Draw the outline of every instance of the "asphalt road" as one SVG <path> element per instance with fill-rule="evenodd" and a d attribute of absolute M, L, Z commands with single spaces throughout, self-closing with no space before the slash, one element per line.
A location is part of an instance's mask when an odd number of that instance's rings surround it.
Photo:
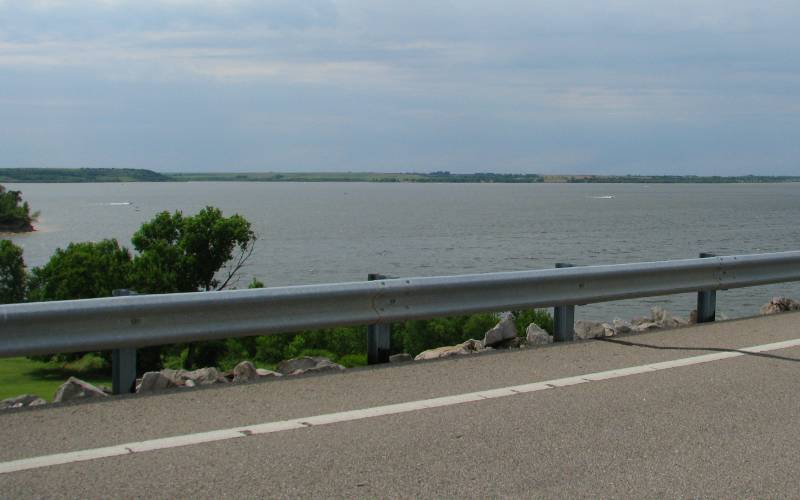
<path fill-rule="evenodd" d="M 800 393 L 800 347 L 789 347 L 661 369 L 572 385 L 554 383 L 543 390 L 320 425 L 57 465 L 0 474 L 0 497 L 132 498 L 307 497 L 777 497 L 800 497 Z M 720 355 L 753 346 L 800 339 L 800 314 L 785 314 L 619 338 L 452 359 L 224 387 L 174 391 L 153 396 L 120 398 L 96 403 L 56 405 L 44 408 L 0 413 L 0 467 L 16 460 L 116 445 L 463 394 L 701 356 Z"/>

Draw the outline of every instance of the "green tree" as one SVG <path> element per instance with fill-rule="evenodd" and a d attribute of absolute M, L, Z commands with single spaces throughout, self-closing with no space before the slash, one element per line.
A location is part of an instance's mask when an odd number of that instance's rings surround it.
<path fill-rule="evenodd" d="M 256 236 L 247 220 L 238 214 L 227 217 L 216 207 L 205 207 L 197 215 L 185 217 L 179 210 L 174 213 L 162 212 L 146 223 L 134 234 L 132 240 L 134 247 L 139 253 L 133 260 L 132 277 L 133 288 L 142 293 L 168 293 L 221 290 L 235 282 L 238 272 L 244 265 L 253 252 Z M 217 365 L 226 350 L 226 343 L 220 339 L 211 341 L 185 344 L 184 368 L 190 368 L 200 365 Z M 173 354 L 180 353 L 184 348 L 183 344 L 172 347 Z M 222 271 L 222 279 L 216 276 Z"/>
<path fill-rule="evenodd" d="M 0 241 L 0 304 L 16 303 L 21 302 L 25 299 L 26 287 L 26 275 L 22 249 L 8 240 L 4 239 Z"/>
<path fill-rule="evenodd" d="M 28 299 L 32 301 L 45 301 L 83 299 L 111 296 L 114 289 L 128 288 L 131 263 L 131 253 L 112 238 L 98 242 L 70 243 L 65 250 L 59 247 L 44 266 L 33 268 L 29 281 Z M 81 352 L 48 356 L 35 356 L 31 358 L 42 361 L 53 361 L 64 364 L 78 360 L 88 353 Z M 100 354 L 107 362 L 110 358 L 110 352 Z"/>
<path fill-rule="evenodd" d="M 20 191 L 7 191 L 4 186 L 0 185 L 0 231 L 10 231 L 17 232 L 33 230 L 32 223 L 38 216 L 38 213 L 31 214 L 29 206 L 27 202 L 23 202 Z"/>
<path fill-rule="evenodd" d="M 179 210 L 174 213 L 162 212 L 146 223 L 133 235 L 132 242 L 138 253 L 133 264 L 133 283 L 138 291 L 146 293 L 161 293 L 221 290 L 233 283 L 239 271 L 253 252 L 256 236 L 247 220 L 238 214 L 225 218 L 217 207 L 206 207 L 194 216 L 185 217 Z M 221 279 L 216 275 L 224 269 Z"/>
<path fill-rule="evenodd" d="M 128 288 L 130 283 L 131 255 L 127 248 L 120 247 L 116 239 L 108 239 L 97 242 L 70 243 L 66 249 L 59 248 L 44 266 L 34 268 L 30 280 L 29 300 L 36 301 L 83 299 L 111 296 L 114 289 Z"/>

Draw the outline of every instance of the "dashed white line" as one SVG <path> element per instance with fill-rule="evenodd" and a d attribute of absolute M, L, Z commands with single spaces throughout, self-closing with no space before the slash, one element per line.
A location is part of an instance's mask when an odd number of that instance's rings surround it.
<path fill-rule="evenodd" d="M 402 403 L 259 424 L 248 426 L 128 443 L 114 446 L 41 456 L 4 462 L 0 462 L 0 474 L 36 469 L 51 466 L 139 453 L 227 440 L 351 421 L 479 401 L 493 399 L 599 381 L 706 363 L 743 356 L 749 353 L 759 353 L 800 346 L 800 338 L 786 341 L 742 348 L 735 351 L 727 351 L 611 370 L 520 385 Z"/>

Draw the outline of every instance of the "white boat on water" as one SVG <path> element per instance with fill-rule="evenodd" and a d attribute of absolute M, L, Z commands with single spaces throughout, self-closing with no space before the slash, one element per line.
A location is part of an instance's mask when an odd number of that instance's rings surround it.
<path fill-rule="evenodd" d="M 614 199 L 615 197 L 615 195 L 604 195 L 602 196 L 594 196 L 591 198 L 596 199 Z"/>

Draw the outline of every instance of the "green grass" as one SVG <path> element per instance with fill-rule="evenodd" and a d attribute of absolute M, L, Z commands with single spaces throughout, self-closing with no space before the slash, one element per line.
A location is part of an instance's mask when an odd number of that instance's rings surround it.
<path fill-rule="evenodd" d="M 91 372 L 84 373 L 59 367 L 50 363 L 35 361 L 25 358 L 7 358 L 0 360 L 0 400 L 23 394 L 35 394 L 48 401 L 52 401 L 56 389 L 71 376 L 75 376 L 81 379 L 98 386 L 103 385 L 111 387 L 111 378 L 103 373 Z"/>

